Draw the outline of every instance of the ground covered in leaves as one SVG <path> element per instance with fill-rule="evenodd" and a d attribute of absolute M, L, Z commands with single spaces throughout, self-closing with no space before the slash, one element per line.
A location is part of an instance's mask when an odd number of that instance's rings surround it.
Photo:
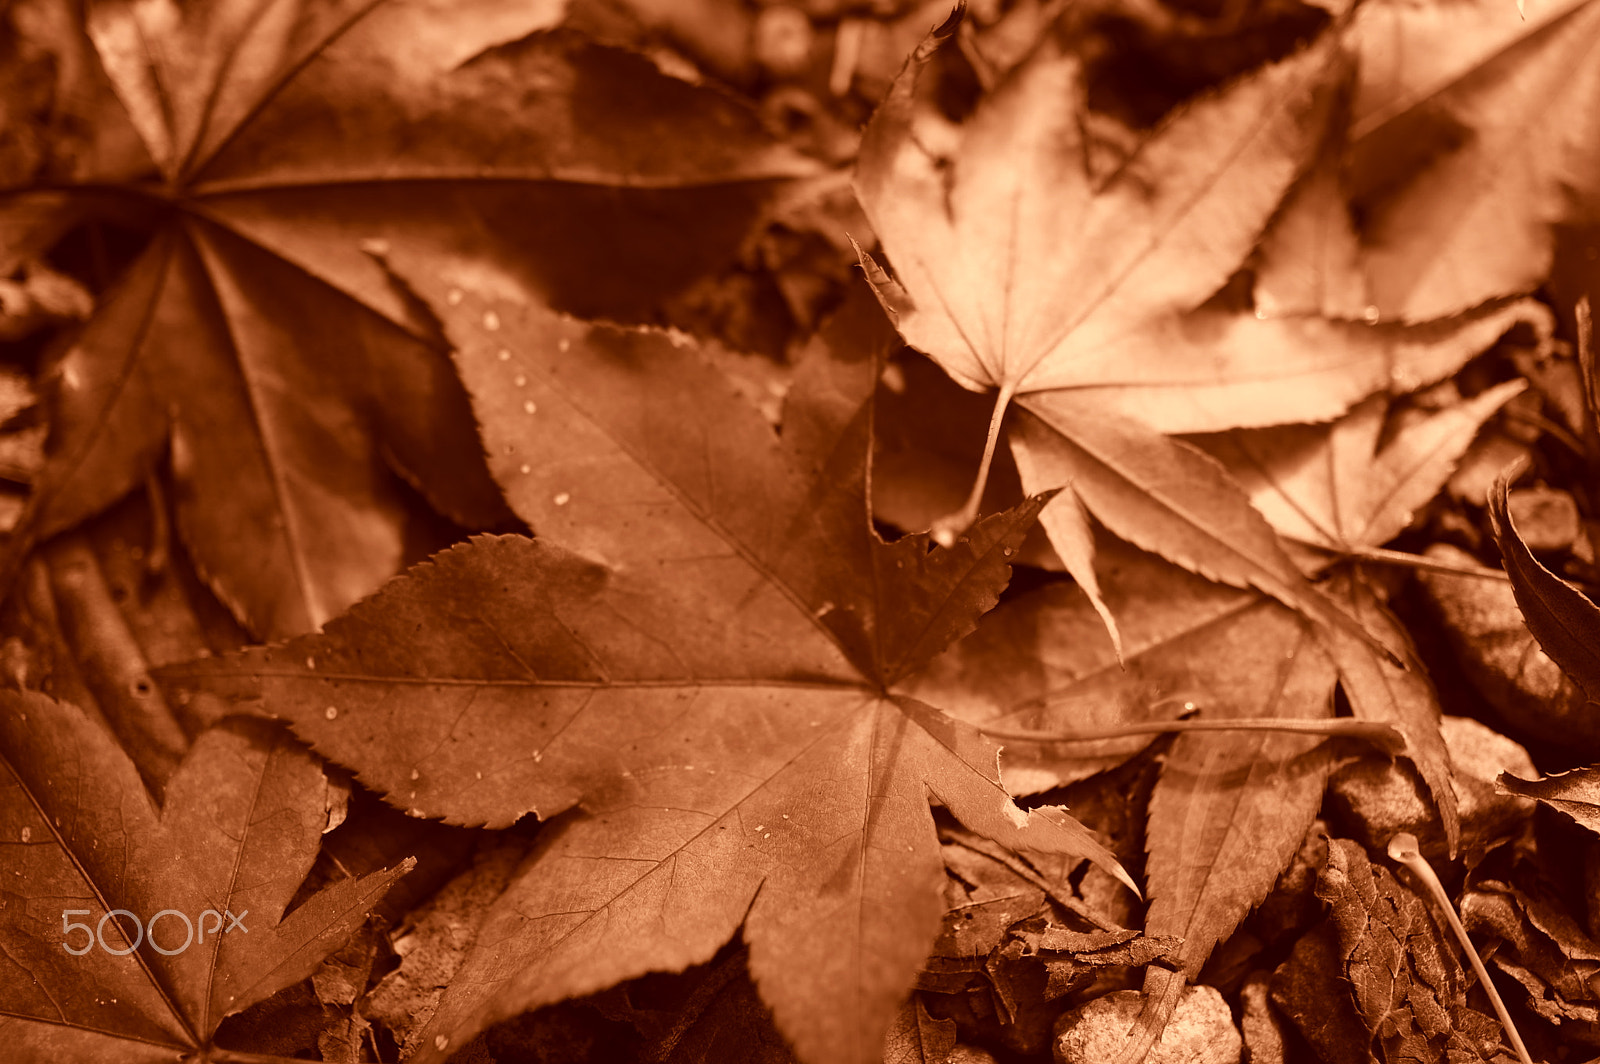
<path fill-rule="evenodd" d="M 1447 1064 L 1600 1061 L 1600 479 L 1600 386 L 1589 313 L 1600 286 L 1600 3 L 1595 0 L 994 0 L 794 0 L 0 0 L 0 1035 L 7 1060 L 870 1064 Z"/>

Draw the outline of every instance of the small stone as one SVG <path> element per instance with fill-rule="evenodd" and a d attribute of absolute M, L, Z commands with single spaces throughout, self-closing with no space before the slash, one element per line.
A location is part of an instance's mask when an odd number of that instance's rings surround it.
<path fill-rule="evenodd" d="M 1447 483 L 1447 491 L 1453 498 L 1479 508 L 1486 506 L 1488 492 L 1502 471 L 1514 462 L 1525 460 L 1532 454 L 1528 444 L 1496 431 L 1489 431 L 1480 435 L 1463 457 Z"/>
<path fill-rule="evenodd" d="M 1145 1059 L 1145 1064 L 1239 1064 L 1243 1043 L 1226 1001 L 1216 988 L 1204 985 L 1185 987 L 1165 1031 Z M 1129 990 L 1104 995 L 1064 1014 L 1057 1022 L 1054 1049 L 1055 1064 L 1100 1064 L 1115 1059 L 1144 1005 L 1144 994 Z"/>
<path fill-rule="evenodd" d="M 945 1064 L 998 1064 L 997 1058 L 986 1049 L 962 1043 L 956 1043 L 945 1058 Z"/>
<path fill-rule="evenodd" d="M 1337 771 L 1329 781 L 1328 810 L 1341 829 L 1370 849 L 1383 850 L 1394 835 L 1403 831 L 1417 836 L 1422 853 L 1432 861 L 1447 858 L 1447 845 L 1427 787 L 1408 760 L 1383 761 L 1364 759 Z M 1503 770 L 1525 778 L 1534 778 L 1537 772 L 1526 750 L 1516 742 L 1471 718 L 1444 716 L 1440 727 L 1453 764 L 1464 848 L 1484 843 L 1513 829 L 1532 810 L 1530 800 L 1497 793 L 1493 782 Z"/>
<path fill-rule="evenodd" d="M 753 32 L 753 51 L 757 62 L 769 72 L 781 78 L 802 73 L 807 67 L 813 47 L 814 34 L 811 22 L 806 14 L 798 8 L 782 4 L 763 7 L 756 19 Z"/>
<path fill-rule="evenodd" d="M 1242 1007 L 1241 1024 L 1245 1051 L 1249 1064 L 1285 1064 L 1286 1059 L 1284 1022 L 1270 1004 L 1271 972 L 1259 971 L 1247 978 L 1240 992 Z"/>
<path fill-rule="evenodd" d="M 1510 492 L 1508 502 L 1510 514 L 1517 531 L 1530 550 L 1537 552 L 1553 552 L 1568 550 L 1580 534 L 1580 516 L 1573 497 L 1565 491 L 1547 487 L 1521 488 Z"/>

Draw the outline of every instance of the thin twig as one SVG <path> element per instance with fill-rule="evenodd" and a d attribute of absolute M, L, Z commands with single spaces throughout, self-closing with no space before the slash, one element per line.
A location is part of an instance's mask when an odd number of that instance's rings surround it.
<path fill-rule="evenodd" d="M 1220 718 L 1212 719 L 1139 722 L 1098 729 L 1033 730 L 1003 728 L 980 725 L 980 730 L 990 737 L 1005 740 L 1050 743 L 1086 742 L 1153 734 L 1240 730 L 1273 731 L 1365 739 L 1391 754 L 1403 754 L 1406 747 L 1404 735 L 1393 725 L 1384 722 L 1341 718 L 1319 720 L 1286 718 Z"/>

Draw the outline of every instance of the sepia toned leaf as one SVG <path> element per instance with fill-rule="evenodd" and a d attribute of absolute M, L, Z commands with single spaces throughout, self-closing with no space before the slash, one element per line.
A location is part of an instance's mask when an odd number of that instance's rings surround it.
<path fill-rule="evenodd" d="M 1000 783 L 997 743 L 891 687 L 973 626 L 1008 581 L 1010 557 L 1045 499 L 984 520 L 950 548 L 933 549 L 925 534 L 884 544 L 866 513 L 871 399 L 878 373 L 870 348 L 820 349 L 789 392 L 781 438 L 697 350 L 663 335 L 565 319 L 486 270 L 395 262 L 446 325 L 482 423 L 492 471 L 541 538 L 483 537 L 436 556 L 314 636 L 219 663 L 196 663 L 162 675 L 286 718 L 319 749 L 413 814 L 504 827 L 528 812 L 549 820 L 533 858 L 489 912 L 473 952 L 441 999 L 415 1060 L 435 1060 L 493 1021 L 649 972 L 704 962 L 742 926 L 754 981 L 802 1061 L 872 1061 L 938 930 L 943 875 L 930 801 L 1005 847 L 1090 856 L 1127 880 L 1111 854 L 1058 806 L 1021 812 Z"/>
<path fill-rule="evenodd" d="M 284 914 L 316 857 L 335 797 L 318 761 L 287 735 L 261 721 L 233 721 L 203 734 L 167 785 L 165 807 L 156 808 L 136 771 L 104 730 L 73 706 L 35 694 L 0 695 L 0 807 L 14 844 L 4 850 L 9 903 L 0 910 L 5 947 L 0 980 L 10 1059 L 25 1064 L 63 1061 L 159 1061 L 207 1051 L 221 1020 L 304 978 L 354 931 L 392 883 L 413 865 L 409 859 L 395 868 L 334 882 Z"/>
<path fill-rule="evenodd" d="M 1520 611 L 1543 650 L 1593 699 L 1600 697 L 1600 611 L 1579 589 L 1554 575 L 1534 557 L 1520 538 L 1508 509 L 1509 484 L 1503 474 L 1489 494 L 1489 514 Z"/>
<path fill-rule="evenodd" d="M 13 573 L 25 548 L 102 511 L 165 467 L 172 473 L 177 529 L 212 589 L 257 636 L 277 639 L 314 629 L 394 574 L 405 554 L 410 489 L 467 528 L 500 527 L 512 519 L 484 469 L 469 406 L 431 325 L 392 284 L 371 251 L 406 239 L 418 252 L 465 248 L 516 263 L 571 303 L 618 317 L 648 317 L 662 297 L 731 257 L 778 183 L 816 169 L 770 139 L 752 113 L 724 95 L 666 77 L 644 59 L 552 29 L 561 7 L 480 0 L 467 9 L 418 0 L 301 5 L 222 0 L 176 8 L 102 0 L 72 29 L 111 85 L 160 182 L 87 172 L 46 194 L 26 187 L 0 191 L 0 230 L 29 242 L 35 226 L 59 236 L 65 223 L 113 221 L 153 235 L 55 368 L 50 455 L 5 560 Z M 667 240 L 662 234 L 691 215 L 703 240 Z M 600 244 L 605 256 L 573 253 Z"/>
<path fill-rule="evenodd" d="M 1496 791 L 1535 799 L 1565 814 L 1600 835 L 1600 772 L 1592 766 L 1574 769 L 1533 780 L 1524 780 L 1509 773 L 1501 773 L 1496 782 Z"/>
<path fill-rule="evenodd" d="M 1531 3 L 1527 19 L 1489 0 L 1464 4 L 1363 4 L 1349 31 L 1362 73 L 1353 108 L 1348 164 L 1352 197 L 1362 207 L 1362 263 L 1372 301 L 1384 317 L 1415 321 L 1446 317 L 1500 296 L 1533 290 L 1550 267 L 1555 227 L 1592 206 L 1596 122 L 1600 122 L 1600 51 L 1594 46 L 1600 11 L 1593 3 Z"/>

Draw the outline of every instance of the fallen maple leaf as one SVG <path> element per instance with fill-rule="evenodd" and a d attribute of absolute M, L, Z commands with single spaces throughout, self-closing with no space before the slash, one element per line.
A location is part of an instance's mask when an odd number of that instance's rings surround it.
<path fill-rule="evenodd" d="M 734 250 L 778 180 L 815 169 L 770 141 L 753 115 L 727 96 L 664 76 L 642 57 L 590 44 L 565 30 L 536 35 L 460 64 L 476 52 L 557 22 L 561 7 L 486 0 L 465 11 L 424 0 L 350 0 L 307 6 L 255 0 L 166 5 L 100 0 L 87 6 L 84 30 L 124 112 L 147 154 L 143 174 L 75 168 L 55 189 L 0 192 L 0 230 L 25 238 L 99 216 L 157 231 L 55 369 L 52 450 L 6 559 L 14 567 L 29 544 L 79 523 L 142 484 L 169 452 L 179 530 L 211 587 L 258 636 L 283 637 L 315 628 L 391 576 L 402 560 L 404 490 L 386 464 L 446 515 L 470 527 L 492 527 L 510 517 L 485 471 L 466 399 L 426 325 L 368 252 L 403 237 L 416 249 L 469 247 L 519 264 L 539 286 L 591 311 L 635 317 Z"/>
<path fill-rule="evenodd" d="M 1387 396 L 1374 396 L 1331 425 L 1300 425 L 1241 430 L 1195 439 L 1197 444 L 1222 461 L 1281 537 L 1316 550 L 1303 558 L 1310 576 L 1324 570 L 1333 557 L 1368 554 L 1405 530 L 1417 512 L 1440 492 L 1482 424 L 1527 385 L 1521 379 L 1498 385 L 1447 409 L 1397 422 L 1397 429 L 1384 437 L 1390 406 Z"/>
<path fill-rule="evenodd" d="M 1107 176 L 1095 178 L 1086 158 L 1080 61 L 1052 31 L 951 136 L 958 145 L 942 157 L 924 145 L 938 123 L 916 107 L 916 80 L 941 43 L 955 31 L 953 21 L 935 31 L 910 60 L 866 132 L 857 177 L 857 193 L 899 278 L 862 262 L 903 336 L 969 389 L 999 389 L 988 446 L 966 506 L 933 525 L 936 537 L 963 526 L 977 511 L 1002 415 L 1013 396 L 1026 396 L 1009 438 L 1027 492 L 1071 484 L 1041 518 L 1053 545 L 1118 639 L 1115 621 L 1099 592 L 1087 519 L 1090 512 L 1118 535 L 1216 581 L 1259 588 L 1326 625 L 1355 627 L 1305 584 L 1266 526 L 1221 469 L 1186 445 L 1160 434 L 1332 416 L 1389 381 L 1405 338 L 1334 322 L 1263 322 L 1253 315 L 1201 309 L 1245 259 L 1278 202 L 1318 144 L 1328 107 L 1316 88 L 1331 62 L 1328 40 L 1189 104 Z M 1413 350 L 1431 378 L 1447 372 L 1506 329 L 1515 314 L 1488 317 Z"/>
<path fill-rule="evenodd" d="M 303 979 L 354 931 L 386 890 L 412 863 L 326 886 L 284 915 L 318 852 L 334 793 L 317 759 L 283 732 L 261 721 L 233 721 L 203 733 L 166 787 L 165 807 L 157 810 L 133 766 L 104 729 L 75 707 L 36 694 L 0 693 L 0 815 L 10 836 L 0 858 L 6 901 L 0 908 L 0 998 L 8 1060 L 20 1063 L 170 1061 L 210 1051 L 221 1020 Z"/>
<path fill-rule="evenodd" d="M 536 856 L 487 915 L 473 952 L 441 1000 L 416 1060 L 434 1061 L 494 1020 L 638 975 L 706 961 L 743 923 L 754 981 L 803 1061 L 876 1061 L 889 1025 L 938 931 L 943 874 L 929 801 L 941 803 L 970 827 L 1013 848 L 1089 855 L 1130 883 L 1116 859 L 1058 807 L 1019 811 L 1000 784 L 996 744 L 893 686 L 975 623 L 1009 578 L 1009 559 L 1044 499 L 987 519 L 951 548 L 934 550 L 926 535 L 882 543 L 867 520 L 870 402 L 877 376 L 871 333 L 844 335 L 802 365 L 785 409 L 782 437 L 697 353 L 658 334 L 587 324 L 552 314 L 481 262 L 451 268 L 397 258 L 395 267 L 442 318 L 476 408 L 492 468 L 517 513 L 542 530 L 542 539 L 479 538 L 413 570 L 312 638 L 166 673 L 168 679 L 225 690 L 287 720 L 319 749 L 414 814 L 503 827 L 531 810 L 546 818 L 582 806 L 544 830 Z"/>
<path fill-rule="evenodd" d="M 1530 4 L 1527 19 L 1495 0 L 1413 3 L 1382 0 L 1357 6 L 1345 36 L 1359 71 L 1341 144 L 1320 158 L 1318 171 L 1291 199 L 1276 226 L 1314 239 L 1265 241 L 1257 289 L 1272 305 L 1305 306 L 1307 288 L 1327 293 L 1323 308 L 1347 315 L 1355 302 L 1366 304 L 1368 318 L 1412 322 L 1442 320 L 1506 295 L 1529 292 L 1543 282 L 1551 264 L 1556 228 L 1593 207 L 1600 126 L 1600 47 L 1600 7 L 1587 0 L 1552 0 Z"/>
<path fill-rule="evenodd" d="M 1013 740 L 1020 724 L 1034 739 L 1014 744 L 1005 754 L 1004 776 L 1011 788 L 1033 790 L 1071 780 L 1124 759 L 1147 738 L 1070 742 L 1047 738 L 1128 722 L 1161 720 L 1198 705 L 1206 718 L 1319 721 L 1331 718 L 1334 679 L 1359 664 L 1371 671 L 1378 661 L 1310 630 L 1290 612 L 1259 594 L 1211 584 L 1147 554 L 1103 539 L 1098 548 L 1107 565 L 1107 598 L 1124 624 L 1126 668 L 1121 668 L 1082 591 L 1056 584 L 1010 600 L 986 615 L 975 632 L 946 651 L 912 681 L 911 690 Z M 1146 934 L 1182 938 L 1172 960 L 1182 971 L 1150 967 L 1145 990 L 1152 996 L 1128 1055 L 1158 1038 L 1186 978 L 1196 978 L 1212 949 L 1272 890 L 1320 808 L 1330 761 L 1320 737 L 1238 729 L 1230 732 L 1181 735 L 1171 749 L 1149 803 Z M 1441 779 L 1448 833 L 1458 831 L 1447 754 L 1438 754 L 1437 708 L 1425 679 L 1383 664 L 1392 671 L 1373 677 L 1357 671 L 1352 702 L 1373 719 L 1399 723 L 1429 781 Z M 1351 589 L 1354 615 L 1365 617 L 1376 605 Z M 1371 682 L 1399 705 L 1374 704 Z M 1368 621 L 1382 632 L 1382 618 Z"/>
<path fill-rule="evenodd" d="M 1173 935 L 1183 939 L 1172 960 L 1178 971 L 1155 966 L 1146 969 L 1144 1006 L 1118 1061 L 1140 1061 L 1164 1030 L 1186 982 L 1196 980 L 1209 954 L 1271 890 L 1301 844 L 1319 809 L 1332 760 L 1317 736 L 1243 731 L 1237 733 L 1180 735 L 1173 744 L 1151 799 L 1147 827 L 1147 936 Z M 1204 630 L 1186 646 L 1207 704 L 1230 718 L 1331 718 L 1336 669 L 1308 625 L 1291 611 L 1255 595 L 1253 603 L 1222 624 Z"/>
<path fill-rule="evenodd" d="M 1208 658 L 1208 632 L 1226 627 L 1262 601 L 1256 593 L 1216 585 L 1102 533 L 1096 543 L 1106 602 L 1119 620 L 1123 639 L 1121 660 L 1083 589 L 1058 582 L 1010 599 L 986 614 L 975 631 L 950 647 L 907 681 L 904 690 L 984 729 L 1024 729 L 1040 733 L 1085 731 L 1144 721 L 1169 721 L 1190 706 L 1205 706 L 1212 715 L 1232 716 L 1230 702 L 1214 703 L 1214 681 L 1235 667 L 1232 659 Z M 1079 780 L 1119 764 L 1151 742 L 1152 735 L 1094 741 L 1010 743 L 1003 757 L 1002 775 L 1013 793 L 1032 793 Z"/>

